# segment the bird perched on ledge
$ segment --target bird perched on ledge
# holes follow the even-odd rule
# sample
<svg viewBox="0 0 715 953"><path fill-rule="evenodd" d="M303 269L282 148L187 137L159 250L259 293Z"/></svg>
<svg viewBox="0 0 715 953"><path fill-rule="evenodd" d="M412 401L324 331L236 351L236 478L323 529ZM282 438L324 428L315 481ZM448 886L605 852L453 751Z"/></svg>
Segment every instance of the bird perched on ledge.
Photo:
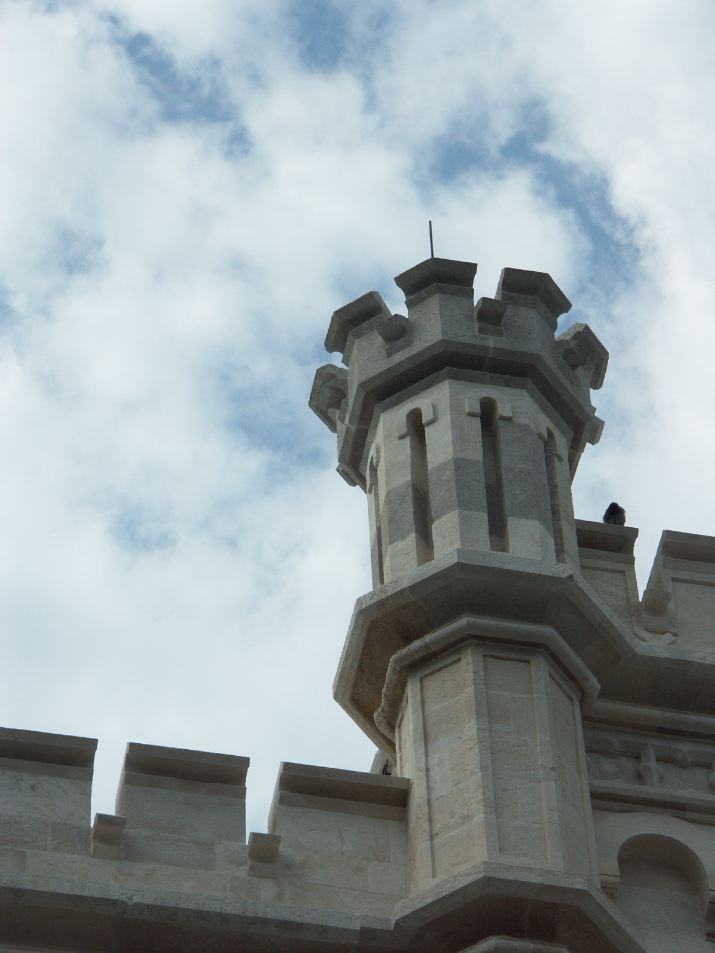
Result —
<svg viewBox="0 0 715 953"><path fill-rule="evenodd" d="M626 512L620 505L615 502L611 502L602 517L604 523L614 525L624 526L626 521Z"/></svg>

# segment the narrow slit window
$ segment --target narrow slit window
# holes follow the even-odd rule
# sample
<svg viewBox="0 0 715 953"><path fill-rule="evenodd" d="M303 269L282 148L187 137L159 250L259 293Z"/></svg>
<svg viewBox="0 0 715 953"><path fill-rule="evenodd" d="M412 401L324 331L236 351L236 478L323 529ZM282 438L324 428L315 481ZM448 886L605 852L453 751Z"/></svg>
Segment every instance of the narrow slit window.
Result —
<svg viewBox="0 0 715 953"><path fill-rule="evenodd" d="M552 522L555 553L557 562L565 562L565 552L562 521L562 514L558 475L558 460L556 448L556 442L553 434L549 429L547 439L544 445L546 469Z"/></svg>
<svg viewBox="0 0 715 953"><path fill-rule="evenodd" d="M508 552L507 522L503 482L496 402L490 398L483 398L480 402L480 418L483 462L487 508L487 516L491 550L501 552Z"/></svg>
<svg viewBox="0 0 715 953"><path fill-rule="evenodd" d="M370 498L373 517L374 537L372 549L373 561L373 575L381 586L384 582L384 563L381 512L378 470L373 459L369 465L370 486Z"/></svg>
<svg viewBox="0 0 715 953"><path fill-rule="evenodd" d="M431 504L430 498L427 453L425 430L421 410L416 408L408 413L406 422L410 445L412 502L414 525L417 544L417 561L418 565L431 561L434 557Z"/></svg>

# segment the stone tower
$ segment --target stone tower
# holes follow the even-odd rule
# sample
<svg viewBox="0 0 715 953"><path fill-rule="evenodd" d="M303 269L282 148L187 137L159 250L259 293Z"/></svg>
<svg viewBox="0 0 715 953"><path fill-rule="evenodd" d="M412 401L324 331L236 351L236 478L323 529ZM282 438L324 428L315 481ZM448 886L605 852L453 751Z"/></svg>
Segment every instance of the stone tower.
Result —
<svg viewBox="0 0 715 953"><path fill-rule="evenodd" d="M317 370L310 406L337 436L339 474L367 492L374 591L357 602L335 683L335 697L384 754L385 763L411 782L406 821L410 893L449 908L453 935L464 927L464 943L495 933L561 944L569 950L640 949L601 889L582 715L594 710L603 680L623 698L628 664L651 637L643 629L643 609L618 606L630 625L626 628L613 610L626 576L633 596L633 530L575 521L570 486L585 444L598 442L603 426L591 404L591 390L601 387L609 355L588 326L576 324L557 337L557 320L571 305L548 274L504 268L494 297L473 298L475 263L430 258L394 279L405 295L407 315L392 315L377 292L366 294L332 314L325 348L342 356L345 369L329 364ZM483 936L476 937L473 917L490 923Z"/></svg>
<svg viewBox="0 0 715 953"><path fill-rule="evenodd" d="M450 889L459 872L481 865L513 918L518 905L551 907L542 892L545 877L553 891L572 891L571 916L589 920L586 897L593 903L597 869L579 705L597 690L589 659L612 652L601 611L580 584L570 483L585 444L597 440L602 429L590 400L590 389L602 386L608 354L587 326L575 325L555 339L558 317L570 309L569 301L547 274L504 268L495 297L474 300L475 263L430 258L394 279L405 295L407 316L392 315L377 292L371 292L333 313L325 348L340 353L347 370L326 365L317 372L310 406L337 433L339 472L368 495L374 591L358 602L336 680L335 697L390 758L398 775L411 778L408 818L408 856L412 891Z"/></svg>

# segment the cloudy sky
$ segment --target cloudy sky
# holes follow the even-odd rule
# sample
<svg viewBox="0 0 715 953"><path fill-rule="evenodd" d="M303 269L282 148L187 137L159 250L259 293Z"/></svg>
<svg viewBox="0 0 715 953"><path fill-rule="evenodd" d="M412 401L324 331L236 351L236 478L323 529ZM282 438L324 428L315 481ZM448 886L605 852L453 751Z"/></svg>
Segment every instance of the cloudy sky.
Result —
<svg viewBox="0 0 715 953"><path fill-rule="evenodd" d="M503 265L549 271L576 306L566 321L587 320L612 353L609 375L595 402L607 423L601 445L586 452L575 485L577 515L597 520L611 498L620 501L641 533L637 558L643 583L662 527L715 534L712 494L715 327L715 148L715 8L709 0L359 0L87 0L83 2L0 0L0 616L3 642L0 724L99 737L94 809L110 813L126 740L249 754L249 829L262 830L280 760L368 769L374 749L331 699L331 683L354 599L369 588L366 500L336 476L334 439L305 404L332 310L373 287L399 308L393 276L427 256L426 221L434 220L438 255L479 261L478 294L492 295Z"/></svg>

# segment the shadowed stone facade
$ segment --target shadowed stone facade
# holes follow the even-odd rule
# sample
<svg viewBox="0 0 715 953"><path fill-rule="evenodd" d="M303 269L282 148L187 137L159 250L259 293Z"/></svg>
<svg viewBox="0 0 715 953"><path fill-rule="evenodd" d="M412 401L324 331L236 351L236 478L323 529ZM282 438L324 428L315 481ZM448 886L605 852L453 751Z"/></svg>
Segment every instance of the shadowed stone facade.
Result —
<svg viewBox="0 0 715 953"><path fill-rule="evenodd" d="M398 276L408 313L394 316L374 291L333 314L325 345L344 365L325 364L316 374L309 405L337 436L339 474L367 494L374 589L357 601L335 682L335 697L379 749L371 771L359 772L287 763L281 765L266 834L245 831L246 757L129 744L113 815L89 816L94 740L9 729L0 730L0 950L82 951L86 953L201 953L248 950L252 953L698 953L715 950L715 539L665 531L642 601L636 585L633 552L637 529L574 520L570 486L583 450L602 433L590 396L603 382L608 355L589 327L576 324L558 336L557 321L571 306L549 275L505 268L494 298L473 299L476 264L433 258Z"/></svg>

